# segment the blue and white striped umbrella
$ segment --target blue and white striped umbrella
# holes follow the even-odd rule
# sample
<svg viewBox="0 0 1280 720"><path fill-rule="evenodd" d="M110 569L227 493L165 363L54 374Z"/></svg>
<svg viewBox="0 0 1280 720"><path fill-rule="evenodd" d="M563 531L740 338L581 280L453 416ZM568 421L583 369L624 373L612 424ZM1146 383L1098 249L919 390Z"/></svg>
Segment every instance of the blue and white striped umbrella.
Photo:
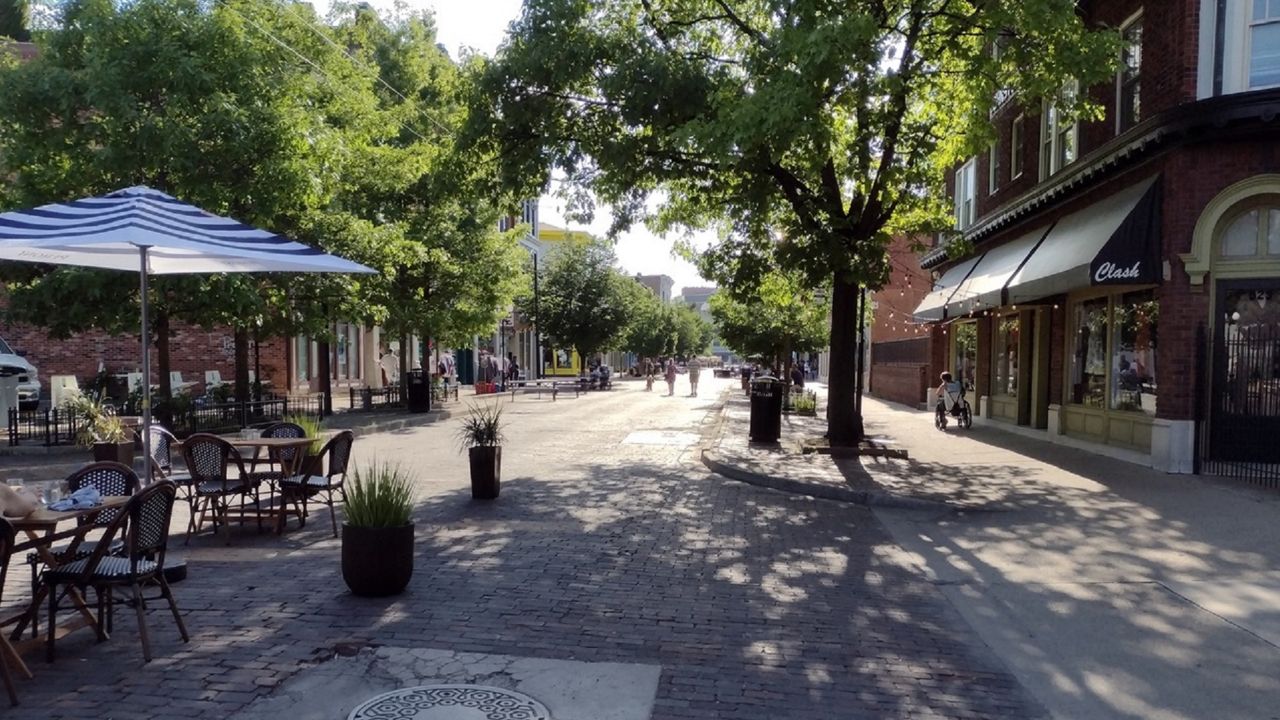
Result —
<svg viewBox="0 0 1280 720"><path fill-rule="evenodd" d="M154 189L138 186L97 197L0 214L0 260L7 260L121 270L139 272L142 303L142 376L150 377L147 275L261 272L375 273L373 269L230 219L216 216ZM144 445L149 442L150 412L150 382L144 382Z"/></svg>
<svg viewBox="0 0 1280 720"><path fill-rule="evenodd" d="M311 272L372 273L372 269L236 221L214 215L148 187L131 187L102 196L0 214L0 259L134 271L141 270L140 250L146 247L146 272L153 275L237 272Z"/></svg>

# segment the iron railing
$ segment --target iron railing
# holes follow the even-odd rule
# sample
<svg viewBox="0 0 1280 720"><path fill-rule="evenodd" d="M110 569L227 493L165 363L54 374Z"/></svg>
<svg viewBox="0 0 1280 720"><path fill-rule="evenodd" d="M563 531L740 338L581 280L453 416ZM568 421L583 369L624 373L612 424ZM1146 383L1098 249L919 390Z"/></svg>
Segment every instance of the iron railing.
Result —
<svg viewBox="0 0 1280 720"><path fill-rule="evenodd" d="M283 397L240 403L203 404L179 409L158 409L155 419L180 438L199 432L228 432L247 427L280 421L286 417L300 415L320 418L323 407L323 395ZM8 420L8 445L35 444L47 446L73 445L84 419L68 409L52 408L44 411L21 411L11 408ZM132 414L127 407L121 414Z"/></svg>
<svg viewBox="0 0 1280 720"><path fill-rule="evenodd" d="M1199 471L1206 474L1231 478L1270 488L1280 488L1280 453L1275 440L1280 436L1280 328L1263 324L1241 327L1229 324L1220 330L1214 344L1214 367L1208 397L1208 418L1198 407L1197 425L1201 428L1199 450Z"/></svg>

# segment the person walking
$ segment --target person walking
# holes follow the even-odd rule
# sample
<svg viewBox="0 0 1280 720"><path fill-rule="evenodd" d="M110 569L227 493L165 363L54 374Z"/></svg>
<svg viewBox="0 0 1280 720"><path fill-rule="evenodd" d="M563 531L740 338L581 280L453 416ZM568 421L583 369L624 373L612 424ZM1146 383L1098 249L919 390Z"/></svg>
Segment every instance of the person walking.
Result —
<svg viewBox="0 0 1280 720"><path fill-rule="evenodd" d="M655 380L656 368L655 363L652 358L645 357L643 369L646 380L646 391L651 391Z"/></svg>
<svg viewBox="0 0 1280 720"><path fill-rule="evenodd" d="M669 387L668 397L674 396L674 390L677 373L677 368L674 357L670 357L667 362L665 372L665 379Z"/></svg>
<svg viewBox="0 0 1280 720"><path fill-rule="evenodd" d="M701 363L697 357L693 357L688 361L687 366L691 390L690 397L697 397L697 391L701 368Z"/></svg>

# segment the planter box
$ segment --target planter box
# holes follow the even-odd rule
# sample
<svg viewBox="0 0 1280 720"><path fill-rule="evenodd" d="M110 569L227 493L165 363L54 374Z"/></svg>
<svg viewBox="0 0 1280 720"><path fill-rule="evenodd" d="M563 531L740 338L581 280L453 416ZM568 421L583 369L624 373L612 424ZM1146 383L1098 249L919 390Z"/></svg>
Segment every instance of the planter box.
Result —
<svg viewBox="0 0 1280 720"><path fill-rule="evenodd" d="M412 576L414 560L414 534L415 526L411 523L401 527L356 527L344 523L341 543L343 579L354 595L370 597L383 597L400 593L406 588Z"/></svg>
<svg viewBox="0 0 1280 720"><path fill-rule="evenodd" d="M108 461L116 462L131 467L133 462L134 454L134 441L127 441L120 443L95 443L92 448L94 460L99 462Z"/></svg>
<svg viewBox="0 0 1280 720"><path fill-rule="evenodd" d="M470 468L472 495L473 499L495 499L499 496L500 483L501 447L471 447L469 451Z"/></svg>

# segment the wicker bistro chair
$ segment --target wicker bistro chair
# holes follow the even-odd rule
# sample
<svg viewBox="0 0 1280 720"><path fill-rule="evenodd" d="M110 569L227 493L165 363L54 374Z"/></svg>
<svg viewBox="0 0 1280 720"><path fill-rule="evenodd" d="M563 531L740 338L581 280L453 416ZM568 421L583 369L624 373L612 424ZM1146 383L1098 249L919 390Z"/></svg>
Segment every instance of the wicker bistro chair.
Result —
<svg viewBox="0 0 1280 720"><path fill-rule="evenodd" d="M244 506L252 496L254 507L260 509L259 483L246 471L242 457L233 445L216 435L198 433L187 438L182 445L188 471L192 477L191 508L192 519L188 527L187 540L203 526L206 512L211 512L215 535L220 521L225 528L227 542L230 543L230 512L232 499L239 498L243 518ZM234 477L228 471L234 466L238 472ZM260 531L262 527L260 511L257 518Z"/></svg>
<svg viewBox="0 0 1280 720"><path fill-rule="evenodd" d="M171 481L159 481L137 493L111 523L88 557L61 564L46 571L41 578L48 590L49 608L47 650L48 661L54 661L57 604L73 587L82 590L93 588L98 598L98 626L100 639L105 639L104 619L110 626L114 608L113 588L128 587L136 610L144 657L149 663L151 651L145 616L147 603L142 591L143 584L154 583L159 586L162 599L167 601L184 643L190 639L172 591L163 574L176 487ZM124 535L124 554L114 555L111 550L117 535Z"/></svg>
<svg viewBox="0 0 1280 720"><path fill-rule="evenodd" d="M16 540L14 528L8 520L0 518L0 596L3 592L9 563ZM18 705L18 700L9 665L11 658L15 652L8 643L7 638L0 637L0 677L3 681L11 703L14 707Z"/></svg>
<svg viewBox="0 0 1280 720"><path fill-rule="evenodd" d="M328 461L324 464L327 472L322 475L312 474L313 467L305 467L300 475L285 479L281 482L282 496L282 504L290 498L294 498L302 504L301 522L305 523L305 510L308 503L322 495L316 502L327 505L330 511L334 537L338 536L334 503L334 491L338 492L345 505L346 499L344 485L354 437L352 431L346 430L339 433L329 440L321 451L320 458Z"/></svg>
<svg viewBox="0 0 1280 720"><path fill-rule="evenodd" d="M177 441L176 437L168 430L162 426L152 425L149 430L149 436L150 460L158 478L171 480L180 488L191 485L191 477L189 472L174 469L172 463L172 447Z"/></svg>
<svg viewBox="0 0 1280 720"><path fill-rule="evenodd" d="M73 493L84 487L95 487L102 496L118 496L133 495L138 489L140 482L138 475L129 467L120 463L107 461L92 463L72 473L65 481L69 491ZM79 520L80 526L106 527L121 513L121 509L105 509ZM72 555L68 556L68 545L50 549L51 554L61 562L87 557L93 551L82 546ZM31 552L25 557L30 566L33 592L38 584L38 567L42 561L39 554ZM39 633L33 615L32 628L34 636Z"/></svg>
<svg viewBox="0 0 1280 720"><path fill-rule="evenodd" d="M296 459L296 454L305 450L294 448L283 448L269 453L268 458L264 461L254 460L250 472L250 477L260 482L278 483L286 478L284 468L289 467ZM261 438L306 438L306 431L300 426L294 423L281 422L270 425L261 431ZM257 469L260 464L267 464L268 470Z"/></svg>

